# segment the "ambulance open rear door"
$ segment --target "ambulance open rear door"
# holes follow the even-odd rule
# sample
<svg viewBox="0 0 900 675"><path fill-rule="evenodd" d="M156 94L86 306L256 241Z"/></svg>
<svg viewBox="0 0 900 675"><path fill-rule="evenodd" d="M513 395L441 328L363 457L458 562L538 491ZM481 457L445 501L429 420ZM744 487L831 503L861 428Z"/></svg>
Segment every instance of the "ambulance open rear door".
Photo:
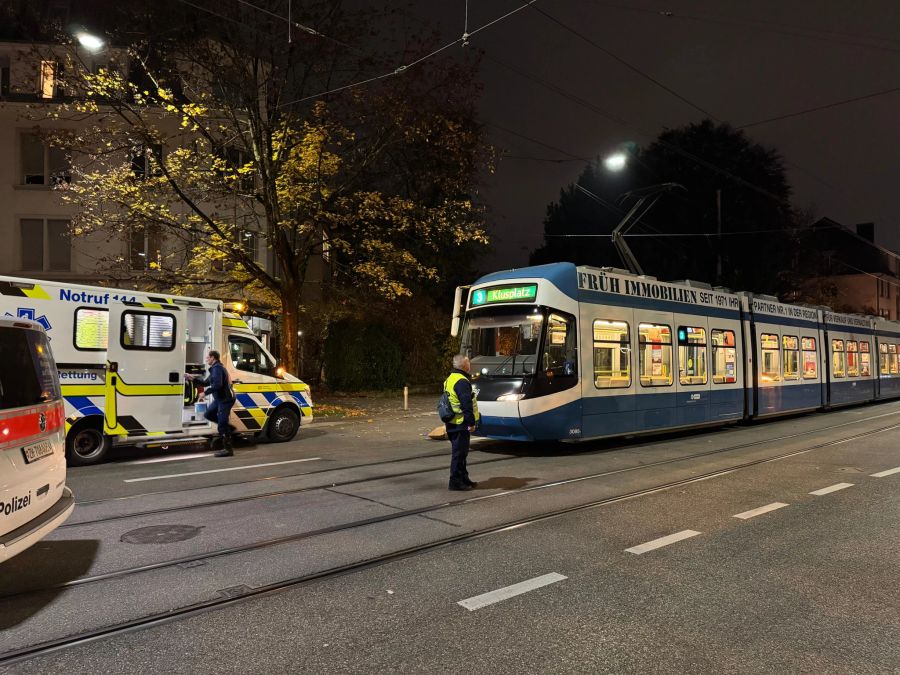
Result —
<svg viewBox="0 0 900 675"><path fill-rule="evenodd" d="M108 370L106 385L105 433L111 436L156 436L182 432L182 418L185 358L185 313L180 306L171 304L111 302L109 319Z"/></svg>

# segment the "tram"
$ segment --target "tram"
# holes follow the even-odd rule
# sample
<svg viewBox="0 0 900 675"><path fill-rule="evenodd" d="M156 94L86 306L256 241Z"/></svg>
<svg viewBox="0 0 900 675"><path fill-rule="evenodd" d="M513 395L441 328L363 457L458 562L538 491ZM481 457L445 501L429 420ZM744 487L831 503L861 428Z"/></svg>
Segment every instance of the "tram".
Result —
<svg viewBox="0 0 900 675"><path fill-rule="evenodd" d="M457 288L452 334L461 336L461 352L469 356L482 419L479 434L493 439L575 441L724 424L900 397L900 323L874 317L834 313L829 308L784 304L773 297L716 288L694 281L666 282L616 269L556 263L489 274L468 287Z"/></svg>

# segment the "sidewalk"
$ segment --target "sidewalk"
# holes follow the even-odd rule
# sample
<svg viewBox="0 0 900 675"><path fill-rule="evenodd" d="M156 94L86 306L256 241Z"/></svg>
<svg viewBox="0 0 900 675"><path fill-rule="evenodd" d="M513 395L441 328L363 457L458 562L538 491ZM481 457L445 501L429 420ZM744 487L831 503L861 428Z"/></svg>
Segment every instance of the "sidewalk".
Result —
<svg viewBox="0 0 900 675"><path fill-rule="evenodd" d="M398 396L362 395L313 397L314 422L309 428L327 430L337 436L362 438L369 435L405 440L416 438L427 441L427 434L442 425L436 414L437 395L410 395L407 410L403 410L402 394Z"/></svg>

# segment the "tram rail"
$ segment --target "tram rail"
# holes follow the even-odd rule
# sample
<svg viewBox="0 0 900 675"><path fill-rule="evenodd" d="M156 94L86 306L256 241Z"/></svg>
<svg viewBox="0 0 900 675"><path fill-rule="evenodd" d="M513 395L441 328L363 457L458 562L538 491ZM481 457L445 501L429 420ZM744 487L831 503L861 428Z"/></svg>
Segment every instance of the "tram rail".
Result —
<svg viewBox="0 0 900 675"><path fill-rule="evenodd" d="M192 504L139 511L102 517L89 520L66 523L60 529L79 527L119 520L170 513L278 497L330 488L362 484L443 470L443 468L418 469L409 471L302 487L202 502ZM893 415L900 415L900 411L896 411L818 428L817 429L739 444L715 450L715 452L725 452L743 449L766 443L792 439L804 435L825 431ZM442 452L392 460L318 470L299 474L292 474L284 478L351 470L384 464L438 457L446 457L448 453ZM470 466L477 466L486 464L516 460L520 456L506 456L496 458L470 462ZM126 496L86 502L79 502L79 504L97 504L132 499L137 496ZM661 464L706 456L703 452L672 460L663 460ZM459 502L464 503L476 499L499 496L495 494L472 498ZM176 494L183 491L168 491L155 493L145 493L150 495L165 494ZM503 494L523 491L519 489L498 493ZM637 468L657 466L655 462ZM208 488L187 488L184 493L192 490ZM253 479L247 483L267 479ZM224 484L228 485L245 484L241 483Z"/></svg>
<svg viewBox="0 0 900 675"><path fill-rule="evenodd" d="M235 605L257 598L399 561L442 548L474 540L581 511L613 504L706 480L741 470L798 456L810 452L900 428L900 422L774 455L744 462L682 479L670 481L624 493L488 526L474 531L420 544L375 557L282 580L247 590L237 595L209 599L143 617L0 653L0 665L10 665L112 636L131 633ZM395 519L511 494L517 494L571 484L577 482L698 457L720 454L735 448L728 448L607 472L557 481L492 495L487 495L415 509L298 535L193 557L195 560L213 557L243 550L249 550L335 531L350 529L372 523ZM183 563L185 559L81 579L75 582L96 581L152 569ZM746 445L754 445L806 435L811 432L802 432L778 439L770 439ZM63 588L76 584L70 583L27 592L36 593ZM21 594L10 594L0 598L9 599ZM858 420L836 426L844 426L862 421Z"/></svg>

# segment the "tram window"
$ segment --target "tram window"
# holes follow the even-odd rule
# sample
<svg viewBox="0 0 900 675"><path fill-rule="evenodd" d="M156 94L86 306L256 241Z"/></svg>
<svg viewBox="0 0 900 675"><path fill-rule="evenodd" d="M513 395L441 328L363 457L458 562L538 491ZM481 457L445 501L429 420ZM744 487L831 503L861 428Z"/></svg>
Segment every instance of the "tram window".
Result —
<svg viewBox="0 0 900 675"><path fill-rule="evenodd" d="M714 384L728 384L736 382L736 358L735 333L730 330L721 330L713 329L711 333L712 353L712 371Z"/></svg>
<svg viewBox="0 0 900 675"><path fill-rule="evenodd" d="M784 380L795 380L799 379L799 364L800 360L799 355L799 341L797 336L782 336L783 356L783 374Z"/></svg>
<svg viewBox="0 0 900 675"><path fill-rule="evenodd" d="M671 327L664 325L641 323L639 327L639 357L640 381L642 386L647 387L669 386L673 384L672 365L672 342Z"/></svg>
<svg viewBox="0 0 900 675"><path fill-rule="evenodd" d="M847 374L848 377L858 377L860 373L859 368L859 346L857 341L847 341L845 346L846 350Z"/></svg>
<svg viewBox="0 0 900 675"><path fill-rule="evenodd" d="M880 374L885 375L889 373L888 345L885 343L879 343L878 347L879 357Z"/></svg>
<svg viewBox="0 0 900 675"><path fill-rule="evenodd" d="M860 375L864 377L870 377L872 373L871 364L870 345L868 341L862 341L859 343L860 351Z"/></svg>
<svg viewBox="0 0 900 675"><path fill-rule="evenodd" d="M778 334L767 334L763 333L760 337L761 357L761 366L760 377L762 382L777 382L781 380L780 361L780 343Z"/></svg>
<svg viewBox="0 0 900 675"><path fill-rule="evenodd" d="M844 342L843 340L832 340L832 375L836 378L844 378L846 371L845 365Z"/></svg>
<svg viewBox="0 0 900 675"><path fill-rule="evenodd" d="M554 376L573 376L577 374L576 337L574 316L551 313L548 320L547 333L542 365L545 372Z"/></svg>
<svg viewBox="0 0 900 675"><path fill-rule="evenodd" d="M892 343L888 345L889 373L893 375L894 374L898 374L897 347L898 346Z"/></svg>
<svg viewBox="0 0 900 675"><path fill-rule="evenodd" d="M595 387L599 389L614 388L628 388L631 384L631 352L630 331L628 323L620 321L594 320L593 325L593 358Z"/></svg>
<svg viewBox="0 0 900 675"><path fill-rule="evenodd" d="M707 360L706 329L701 327L679 326L678 334L679 381L683 385L701 385L707 383Z"/></svg>
<svg viewBox="0 0 900 675"><path fill-rule="evenodd" d="M807 337L803 337L801 343L803 358L803 379L817 379L817 360L816 343L815 338Z"/></svg>

